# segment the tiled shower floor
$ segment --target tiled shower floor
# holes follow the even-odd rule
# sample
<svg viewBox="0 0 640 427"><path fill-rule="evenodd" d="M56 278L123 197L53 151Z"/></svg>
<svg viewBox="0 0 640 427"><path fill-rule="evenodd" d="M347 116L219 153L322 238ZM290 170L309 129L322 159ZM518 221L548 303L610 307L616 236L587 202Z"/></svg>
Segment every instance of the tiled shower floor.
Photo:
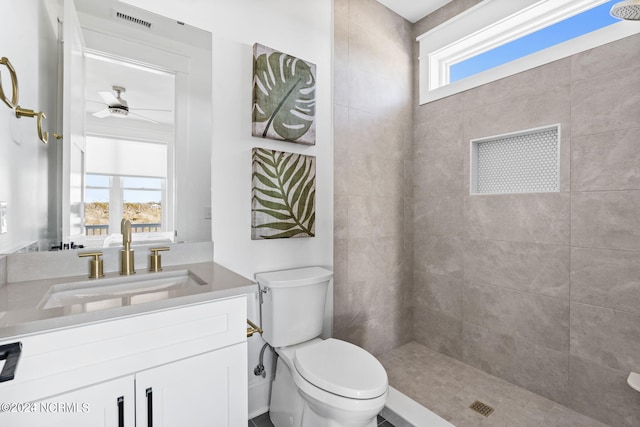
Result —
<svg viewBox="0 0 640 427"><path fill-rule="evenodd" d="M563 406L447 356L443 355L415 342L412 342L387 353L378 358L385 367L388 373L390 385L451 423L458 427L606 427L607 425L580 414ZM494 412L486 417L468 408L476 399L494 408Z"/></svg>

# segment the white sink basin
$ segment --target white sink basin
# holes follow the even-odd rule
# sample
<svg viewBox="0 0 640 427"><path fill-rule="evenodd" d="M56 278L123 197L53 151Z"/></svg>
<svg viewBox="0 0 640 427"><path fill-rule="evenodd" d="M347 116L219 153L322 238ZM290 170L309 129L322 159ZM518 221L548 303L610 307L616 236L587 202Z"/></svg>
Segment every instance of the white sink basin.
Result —
<svg viewBox="0 0 640 427"><path fill-rule="evenodd" d="M172 297L178 290L206 285L204 281L188 270L182 270L139 275L124 276L53 285L38 306L39 310L60 307L68 307L70 312L86 312L167 299Z"/></svg>

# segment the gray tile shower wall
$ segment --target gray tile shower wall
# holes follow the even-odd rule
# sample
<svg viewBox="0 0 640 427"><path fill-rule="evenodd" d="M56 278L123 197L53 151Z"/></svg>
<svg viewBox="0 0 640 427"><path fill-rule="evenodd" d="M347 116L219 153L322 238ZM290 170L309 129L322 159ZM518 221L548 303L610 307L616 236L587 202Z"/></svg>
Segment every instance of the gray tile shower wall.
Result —
<svg viewBox="0 0 640 427"><path fill-rule="evenodd" d="M335 76L334 186L334 335L379 354L413 340L614 426L640 426L640 395L625 384L629 370L640 370L640 159L639 131L640 92L628 89L640 86L640 36L629 37L453 96L418 106L418 49L414 38L482 0L454 0L412 26L374 0L334 0ZM560 193L469 196L469 140L556 123L561 125Z"/></svg>
<svg viewBox="0 0 640 427"><path fill-rule="evenodd" d="M334 0L334 7L334 104L334 183L334 270L334 336L354 343L377 355L408 342L413 338L411 306L413 249L412 157L413 153L412 54L412 25L374 0Z"/></svg>
<svg viewBox="0 0 640 427"><path fill-rule="evenodd" d="M640 395L625 384L629 370L640 370L640 150L637 136L640 129L640 92L628 89L640 86L640 36L634 36L428 104L414 107L413 228L411 232L414 246L413 301L414 340L613 426L640 426ZM469 140L556 123L561 124L561 192L549 194L469 195ZM414 25L414 37L478 2L456 0Z"/></svg>

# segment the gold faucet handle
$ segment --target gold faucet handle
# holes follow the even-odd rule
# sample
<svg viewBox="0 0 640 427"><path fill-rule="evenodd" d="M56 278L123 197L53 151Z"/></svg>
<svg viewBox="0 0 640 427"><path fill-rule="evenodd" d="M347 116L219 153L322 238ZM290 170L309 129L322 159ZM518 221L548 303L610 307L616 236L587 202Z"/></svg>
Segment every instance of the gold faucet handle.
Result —
<svg viewBox="0 0 640 427"><path fill-rule="evenodd" d="M103 261L100 257L104 254L101 252L92 252L88 253L82 253L77 255L80 257L94 257L94 259L90 260L90 271L89 278L96 279L104 276L103 269Z"/></svg>
<svg viewBox="0 0 640 427"><path fill-rule="evenodd" d="M159 247L150 249L151 253L150 258L149 271L153 272L157 272L162 271L161 262L161 256L158 252L165 251L169 251L171 247Z"/></svg>

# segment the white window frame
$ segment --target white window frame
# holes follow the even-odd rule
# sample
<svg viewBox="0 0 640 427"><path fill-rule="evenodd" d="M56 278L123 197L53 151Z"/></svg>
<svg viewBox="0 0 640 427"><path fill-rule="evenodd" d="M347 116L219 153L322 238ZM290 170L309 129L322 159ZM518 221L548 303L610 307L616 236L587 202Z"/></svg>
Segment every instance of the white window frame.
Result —
<svg viewBox="0 0 640 427"><path fill-rule="evenodd" d="M486 0L416 38L419 43L419 69L420 105L454 94L576 54L635 34L640 33L640 25L634 22L622 21L479 73L449 84L449 66L519 38L606 2L608 0Z"/></svg>
<svg viewBox="0 0 640 427"><path fill-rule="evenodd" d="M87 241L102 241L108 236L119 232L120 228L120 224L124 211L124 190L143 190L156 191L160 192L162 209L161 228L160 232L172 231L173 227L172 206L169 206L167 195L167 183L168 179L165 177L157 177L153 176L140 178L151 178L163 180L160 188L125 187L123 179L130 176L109 175L98 173L87 173L90 175L97 175L104 176L109 178L109 187L94 185L86 185L85 189L100 189L107 190L109 194L109 234L107 235L86 236ZM83 233L85 227L83 223Z"/></svg>

